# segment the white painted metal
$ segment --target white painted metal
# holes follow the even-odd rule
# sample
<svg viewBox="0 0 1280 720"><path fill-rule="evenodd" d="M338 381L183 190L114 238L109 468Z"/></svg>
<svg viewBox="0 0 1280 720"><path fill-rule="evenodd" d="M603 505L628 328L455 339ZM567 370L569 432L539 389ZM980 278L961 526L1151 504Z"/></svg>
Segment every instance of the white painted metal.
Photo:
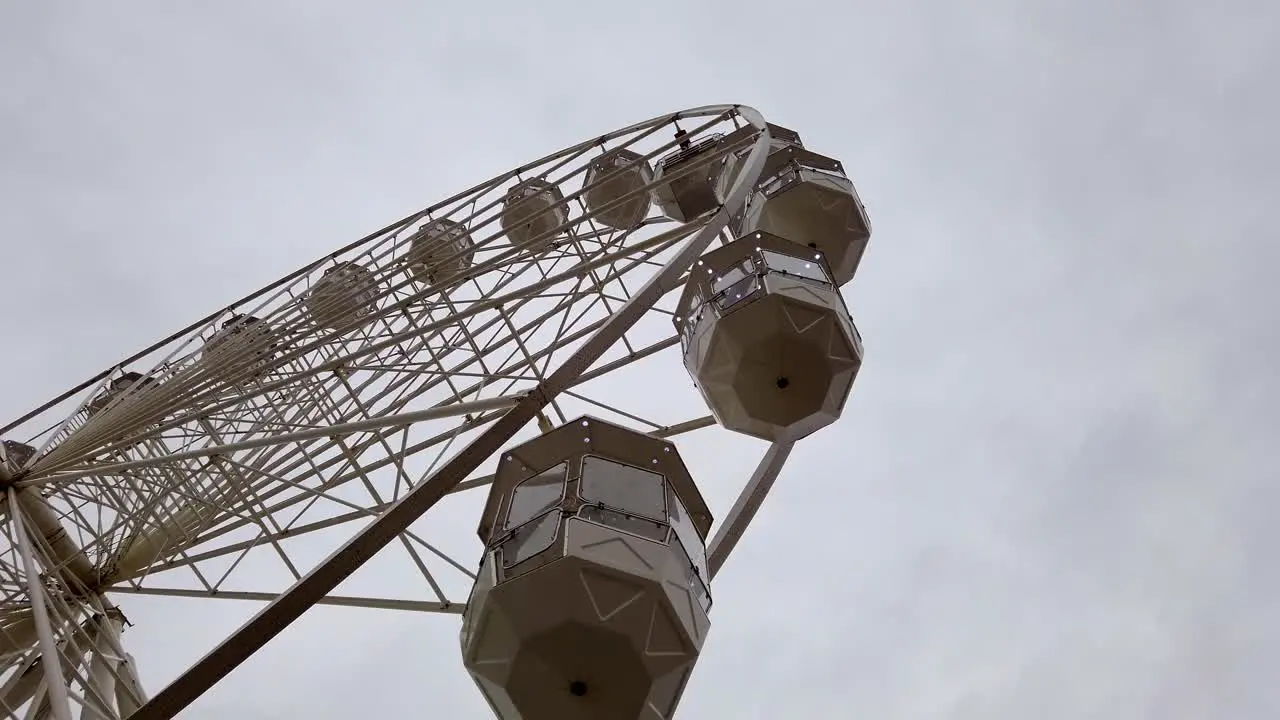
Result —
<svg viewBox="0 0 1280 720"><path fill-rule="evenodd" d="M609 380L655 362L677 385L685 385L670 317L684 270L719 236L755 184L769 139L762 117L742 106L711 106L655 118L561 151L496 177L361 239L127 359L0 430L0 436L37 447L36 457L21 467L0 468L0 510L8 515L0 545L0 712L9 716L98 717L171 717L311 604L458 613L465 604L477 557L454 558L426 536L417 518L441 497L488 484L480 465L495 452L536 432L529 419L552 425L588 411L667 438L714 424L704 413L658 417L629 410ZM622 149L651 164L678 143L755 127L719 157L750 155L720 210L686 224L653 214L634 228L614 229L593 220L612 206L586 200L585 172L601 154ZM119 613L108 598L132 595L267 602L257 618L176 683L148 700L121 641ZM503 202L510 187L535 176L557 184L570 211L565 223L544 229L554 246L531 234L514 244L502 231ZM461 224L472 241L460 272L423 284L405 260L415 230L431 219ZM403 596L331 594L339 581L387 543L399 546L422 582ZM315 283L344 262L368 269L379 291L373 303L363 283L348 300L376 310L312 322ZM254 343L219 347L218 364L205 359L204 347L237 315L258 318L272 331L270 354ZM298 544L346 538L348 543L315 568L299 560ZM152 380L131 385L89 414L87 404L129 371ZM752 513L736 511L728 553ZM768 480L745 503L757 507ZM325 301L341 302L330 286Z"/></svg>

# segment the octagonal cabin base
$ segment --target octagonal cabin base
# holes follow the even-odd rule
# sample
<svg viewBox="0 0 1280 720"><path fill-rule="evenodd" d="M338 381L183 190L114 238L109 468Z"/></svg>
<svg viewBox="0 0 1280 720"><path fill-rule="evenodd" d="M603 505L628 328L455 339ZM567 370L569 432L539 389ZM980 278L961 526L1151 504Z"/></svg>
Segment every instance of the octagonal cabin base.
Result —
<svg viewBox="0 0 1280 720"><path fill-rule="evenodd" d="M378 286L373 273L363 266L352 262L344 262L327 269L312 286L304 301L313 322L324 329L351 331L362 325L377 312Z"/></svg>
<svg viewBox="0 0 1280 720"><path fill-rule="evenodd" d="M710 626L706 612L690 591L687 576L687 561L677 547L632 536L588 521L570 517L557 535L564 556L494 587L496 552L486 564L486 576L473 594L463 635L464 659L469 671L499 718L508 720L663 720L672 717Z"/></svg>
<svg viewBox="0 0 1280 720"><path fill-rule="evenodd" d="M579 418L503 454L479 528L487 550L465 614L460 638L465 665L498 717L505 720L659 720L671 718L709 629L705 537L710 525L710 514L672 443L592 418Z"/></svg>
<svg viewBox="0 0 1280 720"><path fill-rule="evenodd" d="M751 196L737 227L740 236L760 231L778 236L822 253L837 285L844 285L854 277L871 235L870 220L853 184L845 175L838 161L794 145L783 147L769 156L755 192Z"/></svg>
<svg viewBox="0 0 1280 720"><path fill-rule="evenodd" d="M522 182L509 189L505 195L500 221L503 230L513 245L520 246L536 240L530 250L537 252L549 249L562 233L556 229L568 222L569 208L559 187L545 179L534 178Z"/></svg>
<svg viewBox="0 0 1280 720"><path fill-rule="evenodd" d="M719 207L724 200L727 191L726 178L728 164L726 155L716 153L721 147L722 135L714 135L684 147L658 161L654 182L664 181L654 187L654 196L662 213L666 216L680 222L687 222Z"/></svg>
<svg viewBox="0 0 1280 720"><path fill-rule="evenodd" d="M241 383L247 382L259 377L269 370L275 355L274 333L265 321L251 315L235 315L223 323L220 328L204 345L201 351L200 362L205 371Z"/></svg>
<svg viewBox="0 0 1280 720"><path fill-rule="evenodd" d="M702 257L682 297L676 322L685 352L685 364L713 414L728 429L770 441L795 441L836 421L842 412L862 361L862 341L819 253L774 236L755 232Z"/></svg>
<svg viewBox="0 0 1280 720"><path fill-rule="evenodd" d="M435 219L424 224L409 239L409 251L404 259L413 280L421 284L434 285L444 284L471 268L474 261L475 249L471 234L462 223L446 219Z"/></svg>

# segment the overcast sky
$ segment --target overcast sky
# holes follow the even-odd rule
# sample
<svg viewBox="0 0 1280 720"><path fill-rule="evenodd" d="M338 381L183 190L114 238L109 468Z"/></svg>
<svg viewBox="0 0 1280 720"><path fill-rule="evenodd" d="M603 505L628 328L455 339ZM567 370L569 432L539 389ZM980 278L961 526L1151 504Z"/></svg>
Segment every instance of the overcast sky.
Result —
<svg viewBox="0 0 1280 720"><path fill-rule="evenodd" d="M0 11L0 294L0 416L13 417L148 343L335 247L486 177L602 131L685 106L745 102L846 164L872 215L876 236L848 296L869 357L843 421L800 445L762 516L716 584L712 634L681 710L685 718L1264 720L1280 717L1280 568L1275 561L1280 484L1276 461L1280 290L1271 285L1280 257L1272 213L1277 195L1276 4L1261 1L1136 3L902 0L898 2L649 2L625 6L585 1L451 3L295 0L291 2L7 2ZM458 659L456 618L331 609L310 615L189 711L192 718L489 717ZM124 599L137 627L124 635L154 689L252 611L251 605Z"/></svg>

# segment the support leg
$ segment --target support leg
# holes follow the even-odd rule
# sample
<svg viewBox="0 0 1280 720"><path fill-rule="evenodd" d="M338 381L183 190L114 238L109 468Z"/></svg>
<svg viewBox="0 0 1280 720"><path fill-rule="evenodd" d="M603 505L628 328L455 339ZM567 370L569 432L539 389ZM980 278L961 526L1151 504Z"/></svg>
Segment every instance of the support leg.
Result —
<svg viewBox="0 0 1280 720"><path fill-rule="evenodd" d="M46 682L46 696L50 711L55 720L72 720L68 690L62 669L59 652L48 613L45 590L41 582L41 574L34 555L33 545L24 525L22 509L17 501L16 492L11 488L8 492L8 502L15 540L21 557L39 645Z"/></svg>
<svg viewBox="0 0 1280 720"><path fill-rule="evenodd" d="M115 714L108 714L107 710L114 711L116 691L116 669L117 661L108 648L108 643L104 637L105 625L111 622L107 617L91 618L87 624L89 632L90 646L90 653L86 693L86 704L81 713L81 720L114 720Z"/></svg>
<svg viewBox="0 0 1280 720"><path fill-rule="evenodd" d="M717 533L708 544L708 571L713 579L735 547L771 489L793 447L793 443L782 442L772 444L738 497Z"/></svg>

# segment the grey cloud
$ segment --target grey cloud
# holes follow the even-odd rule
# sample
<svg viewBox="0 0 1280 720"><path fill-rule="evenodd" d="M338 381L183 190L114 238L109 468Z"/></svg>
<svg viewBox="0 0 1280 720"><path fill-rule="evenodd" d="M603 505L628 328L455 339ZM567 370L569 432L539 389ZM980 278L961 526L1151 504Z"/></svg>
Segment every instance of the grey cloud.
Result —
<svg viewBox="0 0 1280 720"><path fill-rule="evenodd" d="M682 106L746 101L846 163L870 209L877 235L848 296L870 352L845 418L798 449L766 510L716 586L715 629L681 711L685 717L1068 718L1272 718L1280 707L1274 544L1277 326L1274 235L1277 10L1262 3L937 3L912 3L651 3L624 8L581 2L475 4L433 9L422 3L229 3L198 9L143 2L128 12L91 3L19 6L0 29L0 222L8 328L3 408L13 416L150 340L354 237L494 173L593 134ZM193 717L342 717L369 712L488 716L460 668L453 620L325 611L292 630L190 712ZM127 634L153 686L227 632L249 607L210 608L206 627L174 631L189 605L137 601L138 627ZM706 447L688 450L701 478L749 473L752 461Z"/></svg>

